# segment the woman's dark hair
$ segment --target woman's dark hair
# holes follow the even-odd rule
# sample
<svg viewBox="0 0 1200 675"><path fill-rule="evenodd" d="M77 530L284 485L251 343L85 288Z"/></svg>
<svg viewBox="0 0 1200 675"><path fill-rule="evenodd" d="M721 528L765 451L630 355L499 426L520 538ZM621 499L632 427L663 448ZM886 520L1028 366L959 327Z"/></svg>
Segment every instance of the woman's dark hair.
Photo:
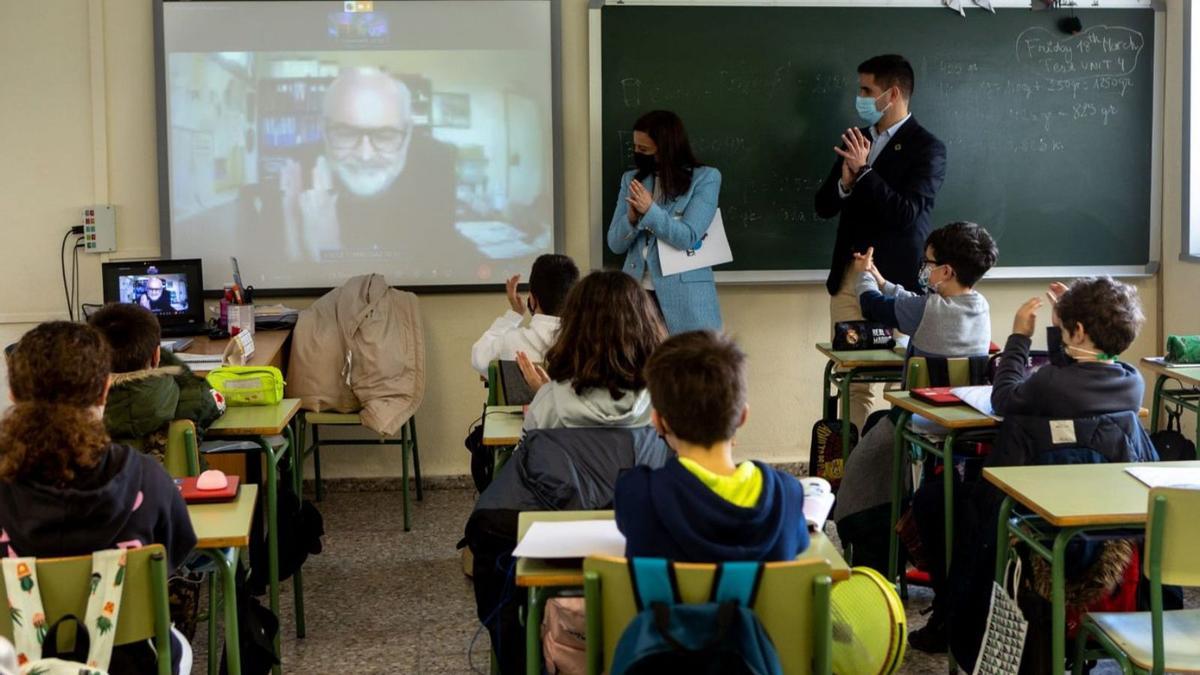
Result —
<svg viewBox="0 0 1200 675"><path fill-rule="evenodd" d="M644 114L634 123L633 131L646 133L657 147L657 169L663 197L667 199L673 199L685 193L690 187L694 168L702 165L695 157L689 142L686 130L681 119L673 112L662 110L656 110ZM639 172L635 179L640 180L646 177L647 172Z"/></svg>
<svg viewBox="0 0 1200 675"><path fill-rule="evenodd" d="M578 395L588 388L604 388L617 400L627 390L640 390L646 386L643 369L647 360L666 336L666 331L657 309L650 297L633 278L618 270L595 271L577 283L569 292L560 317L560 327L556 341L545 356L547 374L555 381L569 381Z"/></svg>
<svg viewBox="0 0 1200 675"><path fill-rule="evenodd" d="M1064 330L1075 331L1076 326L1081 325L1094 344L1100 351L1113 356L1123 353L1135 340L1144 321L1144 317L1137 291L1134 287L1106 276L1076 279L1059 299L1055 308Z"/></svg>
<svg viewBox="0 0 1200 675"><path fill-rule="evenodd" d="M7 357L9 381L14 403L0 422L0 480L24 480L60 487L70 485L79 469L95 467L110 441L103 421L93 409L104 397L110 372L110 350L101 334L92 326L61 321L44 323L26 333Z"/></svg>

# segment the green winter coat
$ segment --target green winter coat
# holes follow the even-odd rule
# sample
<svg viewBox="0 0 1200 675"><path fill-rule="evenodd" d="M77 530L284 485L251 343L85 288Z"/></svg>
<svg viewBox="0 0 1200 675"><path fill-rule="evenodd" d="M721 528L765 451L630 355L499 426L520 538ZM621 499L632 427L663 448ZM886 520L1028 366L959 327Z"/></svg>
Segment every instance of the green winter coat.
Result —
<svg viewBox="0 0 1200 675"><path fill-rule="evenodd" d="M140 440L162 430L169 422L179 419L192 419L201 435L224 411L224 403L219 393L214 392L204 379L193 374L184 363L168 351L163 351L158 368L115 374L105 408L104 419L109 435L115 439L128 440Z"/></svg>

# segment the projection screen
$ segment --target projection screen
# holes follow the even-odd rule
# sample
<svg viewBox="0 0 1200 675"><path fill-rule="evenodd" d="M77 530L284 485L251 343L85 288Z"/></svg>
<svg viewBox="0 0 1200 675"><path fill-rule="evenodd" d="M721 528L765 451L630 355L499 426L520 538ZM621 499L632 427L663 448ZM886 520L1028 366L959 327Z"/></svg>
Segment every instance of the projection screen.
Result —
<svg viewBox="0 0 1200 675"><path fill-rule="evenodd" d="M217 290L231 278L231 256L237 256L244 281L258 288L293 292L334 287L353 275L376 272L402 287L493 286L515 273L527 274L534 257L561 248L556 96L557 0L259 1L167 0L155 3L159 117L160 213L164 257L203 259L205 286Z"/></svg>

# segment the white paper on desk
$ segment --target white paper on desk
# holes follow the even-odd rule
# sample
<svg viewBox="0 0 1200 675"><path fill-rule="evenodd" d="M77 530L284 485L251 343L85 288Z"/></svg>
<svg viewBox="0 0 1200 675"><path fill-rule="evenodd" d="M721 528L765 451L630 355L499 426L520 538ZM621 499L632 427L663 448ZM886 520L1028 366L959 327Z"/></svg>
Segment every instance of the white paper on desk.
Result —
<svg viewBox="0 0 1200 675"><path fill-rule="evenodd" d="M720 210L718 209L702 240L699 248L683 250L677 249L664 242L660 237L657 241L658 254L663 277L730 262L733 258L726 234Z"/></svg>
<svg viewBox="0 0 1200 675"><path fill-rule="evenodd" d="M618 529L614 519L555 522L534 522L513 551L513 557L548 559L581 558L593 555L625 556L625 537Z"/></svg>
<svg viewBox="0 0 1200 675"><path fill-rule="evenodd" d="M818 477L805 477L799 479L804 489L803 512L807 521L818 529L823 529L826 520L833 507L835 499L830 483L825 479Z"/></svg>
<svg viewBox="0 0 1200 675"><path fill-rule="evenodd" d="M981 385L977 386L971 386L955 387L950 390L951 394L957 397L969 406L982 413L997 419L1002 419L995 414L992 402L993 387L989 385Z"/></svg>
<svg viewBox="0 0 1200 675"><path fill-rule="evenodd" d="M1171 487L1192 486L1200 488L1200 468L1171 467L1155 466L1138 466L1136 467L1127 467L1125 471L1152 489L1153 487Z"/></svg>
<svg viewBox="0 0 1200 675"><path fill-rule="evenodd" d="M174 355L182 361L190 366L201 364L202 365L211 365L218 366L222 364L223 358L223 354L194 354L186 352L179 352Z"/></svg>

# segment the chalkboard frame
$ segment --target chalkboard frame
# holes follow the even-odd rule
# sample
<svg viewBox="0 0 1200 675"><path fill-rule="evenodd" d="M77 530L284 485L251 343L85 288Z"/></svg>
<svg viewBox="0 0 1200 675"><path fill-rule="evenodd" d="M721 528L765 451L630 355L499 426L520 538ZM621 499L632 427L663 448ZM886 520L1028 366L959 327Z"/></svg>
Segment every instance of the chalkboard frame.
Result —
<svg viewBox="0 0 1200 675"><path fill-rule="evenodd" d="M589 206L591 235L590 264L595 269L602 268L610 206L603 202L603 167L602 46L601 42L602 8L607 5L694 6L879 7L946 8L941 0L589 0L588 18L589 116ZM1164 0L1092 0L1096 3L1072 8L1085 17L1090 9L1150 9L1154 11L1155 34L1153 67L1150 222L1148 261L1145 265L1090 266L999 266L988 272L989 279L1044 279L1102 275L1130 278L1153 277L1161 265L1163 126L1166 30L1166 8ZM756 271L752 270L716 271L715 277L718 284L813 284L825 282L829 271L822 269ZM1030 0L991 0L996 9L1030 8ZM969 15L987 11L976 7L965 7Z"/></svg>

